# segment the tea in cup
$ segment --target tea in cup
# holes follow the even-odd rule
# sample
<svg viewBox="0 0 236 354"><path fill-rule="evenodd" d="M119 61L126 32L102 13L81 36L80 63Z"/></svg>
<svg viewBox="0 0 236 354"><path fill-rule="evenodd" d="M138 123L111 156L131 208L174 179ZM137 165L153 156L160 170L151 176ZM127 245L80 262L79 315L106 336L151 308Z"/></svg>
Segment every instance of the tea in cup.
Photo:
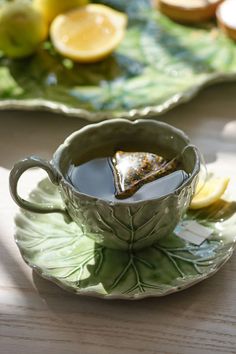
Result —
<svg viewBox="0 0 236 354"><path fill-rule="evenodd" d="M59 212L67 215L82 228L85 236L92 238L95 242L110 248L132 251L150 246L173 231L185 213L188 208L195 190L200 167L200 155L197 149L191 145L188 137L182 131L168 124L153 120L138 120L133 122L122 119L116 119L95 124L91 124L72 134L65 141L56 151L51 162L47 162L36 156L29 157L17 163L13 168L10 174L10 188L13 199L22 208L32 212L41 213L48 213ZM28 168L39 167L46 170L52 183L58 186L64 205L64 209L57 206L31 203L21 198L17 192L17 185L20 177Z"/></svg>

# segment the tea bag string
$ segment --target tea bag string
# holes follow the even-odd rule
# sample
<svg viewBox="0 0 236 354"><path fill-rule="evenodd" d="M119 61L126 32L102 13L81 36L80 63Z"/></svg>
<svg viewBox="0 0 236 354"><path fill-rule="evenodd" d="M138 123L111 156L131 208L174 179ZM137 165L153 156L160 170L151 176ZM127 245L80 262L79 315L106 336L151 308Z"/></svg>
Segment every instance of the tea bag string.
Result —
<svg viewBox="0 0 236 354"><path fill-rule="evenodd" d="M179 156L183 156L183 155L187 149L188 150L189 148L194 149L198 152L200 159L200 168L198 186L199 184L198 191L194 194L197 195L202 191L202 190L208 178L208 172L205 160L203 155L197 146L196 146L192 144L189 144L184 147Z"/></svg>

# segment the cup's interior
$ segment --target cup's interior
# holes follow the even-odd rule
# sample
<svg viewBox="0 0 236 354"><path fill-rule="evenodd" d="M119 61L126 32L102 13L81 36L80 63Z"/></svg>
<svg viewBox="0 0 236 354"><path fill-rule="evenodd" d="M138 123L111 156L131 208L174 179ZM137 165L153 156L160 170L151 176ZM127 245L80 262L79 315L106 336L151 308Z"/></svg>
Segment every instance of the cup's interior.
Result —
<svg viewBox="0 0 236 354"><path fill-rule="evenodd" d="M93 124L71 135L55 154L56 164L65 178L70 164L78 165L95 158L111 156L118 150L138 152L151 152L163 156L167 159L171 159L179 155L189 143L188 137L181 131L167 124L151 120L131 122L124 120L112 120L114 121L104 122L101 124ZM182 167L188 174L192 173L196 165L198 159L195 151L187 148L182 157Z"/></svg>

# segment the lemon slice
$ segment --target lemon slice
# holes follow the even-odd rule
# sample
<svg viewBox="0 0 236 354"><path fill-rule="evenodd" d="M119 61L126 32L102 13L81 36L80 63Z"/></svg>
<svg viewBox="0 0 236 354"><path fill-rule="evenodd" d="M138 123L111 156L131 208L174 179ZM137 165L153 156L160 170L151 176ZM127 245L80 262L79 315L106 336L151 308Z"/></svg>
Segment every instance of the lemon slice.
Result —
<svg viewBox="0 0 236 354"><path fill-rule="evenodd" d="M200 183L197 185L196 192L195 196L194 196L190 205L190 209L198 209L206 207L214 203L220 199L220 198L224 193L227 187L229 182L229 178L212 177L202 186Z"/></svg>
<svg viewBox="0 0 236 354"><path fill-rule="evenodd" d="M75 9L64 14L57 16L52 23L50 30L50 33L53 44L58 52L68 58L81 62L95 62L109 55L119 44L124 37L125 29L127 22L127 18L126 14L114 10L104 5L96 4L91 4Z"/></svg>

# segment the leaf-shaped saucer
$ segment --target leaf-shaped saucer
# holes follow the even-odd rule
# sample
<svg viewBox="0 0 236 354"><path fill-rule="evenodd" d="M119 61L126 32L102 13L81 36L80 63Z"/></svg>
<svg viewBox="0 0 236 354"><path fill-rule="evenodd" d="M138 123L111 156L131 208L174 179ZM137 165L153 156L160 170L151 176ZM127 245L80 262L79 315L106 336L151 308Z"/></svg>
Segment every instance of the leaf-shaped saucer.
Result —
<svg viewBox="0 0 236 354"><path fill-rule="evenodd" d="M77 294L96 296L110 299L114 298L125 299L140 299L152 296L163 296L189 287L200 281L205 279L212 275L229 259L233 252L236 238L236 203L220 200L216 205L197 212L191 212L186 215L186 220L195 219L200 223L211 228L213 232L210 239L197 246L183 240L173 234L167 236L151 247L131 253L109 249L98 245L84 235L78 226L73 222L68 224L60 214L41 215L23 211L16 216L16 242L26 263L45 278L54 282L64 288ZM46 179L40 182L38 186L31 194L30 199L39 202L50 202L60 201L60 195L55 187Z"/></svg>

